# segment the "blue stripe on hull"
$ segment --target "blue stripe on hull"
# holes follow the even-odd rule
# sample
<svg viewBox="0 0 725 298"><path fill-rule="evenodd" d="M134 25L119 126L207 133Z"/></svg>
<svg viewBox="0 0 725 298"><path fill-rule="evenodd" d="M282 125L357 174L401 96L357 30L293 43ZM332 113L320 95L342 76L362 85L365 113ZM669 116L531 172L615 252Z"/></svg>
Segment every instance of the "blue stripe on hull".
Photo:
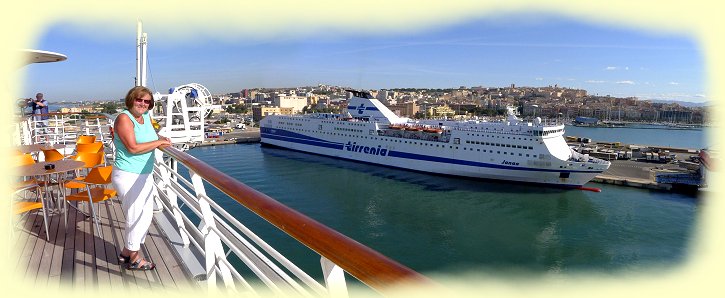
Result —
<svg viewBox="0 0 725 298"><path fill-rule="evenodd" d="M342 150L345 145L341 143L331 142L324 140L284 130L276 129L262 128L261 133L261 138L267 138L290 142L298 143L303 144L321 147Z"/></svg>
<svg viewBox="0 0 725 298"><path fill-rule="evenodd" d="M562 169L558 170L554 169L545 169L535 168L517 167L505 165L484 163L466 160L448 158L426 155L395 151L389 151L388 156L390 156L414 160L418 160L462 165L468 166L479 167L494 168L510 170L532 171L545 172L554 172L561 173L559 172L580 173L592 173L592 171L566 170Z"/></svg>
<svg viewBox="0 0 725 298"><path fill-rule="evenodd" d="M566 189L575 189L580 187L583 185L573 184L569 184L547 183L541 182L519 181L498 179L487 177L477 177L447 174L425 171L379 163L370 162L362 160L348 158L328 155L309 151L294 149L277 145L261 142L262 146L287 150L320 156L366 164L410 171L432 175L451 177L456 177L471 180L500 181L506 183L525 183L528 185L538 185L542 186Z"/></svg>

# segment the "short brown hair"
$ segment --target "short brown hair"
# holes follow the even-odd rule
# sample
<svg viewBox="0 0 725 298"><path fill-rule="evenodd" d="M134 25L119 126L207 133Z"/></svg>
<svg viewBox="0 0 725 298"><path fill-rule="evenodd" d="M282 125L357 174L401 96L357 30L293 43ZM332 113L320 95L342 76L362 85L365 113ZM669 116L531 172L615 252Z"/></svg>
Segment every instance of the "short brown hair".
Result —
<svg viewBox="0 0 725 298"><path fill-rule="evenodd" d="M132 88L128 91L128 92L125 98L125 104L127 108L127 109L131 109L133 106L136 99L141 97L141 95L145 93L151 96L151 102L148 107L149 111L150 110L154 107L154 102L153 95L151 91L151 90L146 87L142 86L137 86Z"/></svg>

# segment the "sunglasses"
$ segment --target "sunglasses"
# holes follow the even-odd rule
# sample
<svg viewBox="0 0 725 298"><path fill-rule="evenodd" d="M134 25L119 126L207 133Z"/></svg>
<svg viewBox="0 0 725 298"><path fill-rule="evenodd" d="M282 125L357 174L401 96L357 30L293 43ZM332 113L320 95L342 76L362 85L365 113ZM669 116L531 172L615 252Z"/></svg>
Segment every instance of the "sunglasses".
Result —
<svg viewBox="0 0 725 298"><path fill-rule="evenodd" d="M143 102L148 105L152 103L153 100L151 99L147 100L139 98L136 98L135 101L139 103Z"/></svg>

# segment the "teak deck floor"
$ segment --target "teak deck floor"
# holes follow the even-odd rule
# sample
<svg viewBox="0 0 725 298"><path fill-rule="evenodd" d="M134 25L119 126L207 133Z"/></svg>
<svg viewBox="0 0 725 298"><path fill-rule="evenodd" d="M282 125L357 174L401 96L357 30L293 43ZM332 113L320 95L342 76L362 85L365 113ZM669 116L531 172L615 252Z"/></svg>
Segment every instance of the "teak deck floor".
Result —
<svg viewBox="0 0 725 298"><path fill-rule="evenodd" d="M125 222L123 212L117 198L113 198L113 204L109 201L94 204L100 216L101 237L96 237L96 228L92 219L72 208L68 208L68 229L64 227L63 213L49 213L48 220L50 241L46 241L46 234L42 213L32 211L14 227L11 236L11 247L18 257L15 273L30 285L51 289L58 288L78 290L107 288L143 291L149 289L159 289L175 291L182 291L192 288L198 289L197 283L189 277L172 251L167 239L163 236L154 219L141 250L142 256L156 264L156 269L148 271L132 271L117 261L125 238L124 231ZM78 204L80 209L89 214L90 210L86 201Z"/></svg>

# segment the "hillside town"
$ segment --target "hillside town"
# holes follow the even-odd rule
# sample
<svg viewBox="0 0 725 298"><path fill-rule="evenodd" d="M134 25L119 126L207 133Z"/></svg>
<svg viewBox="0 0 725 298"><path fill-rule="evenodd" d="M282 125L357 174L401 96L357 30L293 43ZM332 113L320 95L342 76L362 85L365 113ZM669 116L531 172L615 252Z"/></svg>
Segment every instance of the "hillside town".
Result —
<svg viewBox="0 0 725 298"><path fill-rule="evenodd" d="M608 96L591 95L585 90L557 86L537 87L518 87L513 84L507 87L464 87L445 89L432 89L410 88L370 90L371 95L379 100L400 116L415 118L459 118L504 115L507 106L517 107L520 116L533 118L537 117L570 121L578 117L594 118L603 122L637 122L706 125L708 121L706 106L686 106L679 103L656 102L630 97L623 98ZM320 85L313 87L244 89L238 92L214 95L212 103L215 116L224 116L228 114L251 114L252 121L257 122L265 116L273 114L290 114L316 112L339 113L347 109L347 101L350 97L349 87ZM59 112L105 112L109 113L121 107L120 102L86 102L86 105L60 108Z"/></svg>

